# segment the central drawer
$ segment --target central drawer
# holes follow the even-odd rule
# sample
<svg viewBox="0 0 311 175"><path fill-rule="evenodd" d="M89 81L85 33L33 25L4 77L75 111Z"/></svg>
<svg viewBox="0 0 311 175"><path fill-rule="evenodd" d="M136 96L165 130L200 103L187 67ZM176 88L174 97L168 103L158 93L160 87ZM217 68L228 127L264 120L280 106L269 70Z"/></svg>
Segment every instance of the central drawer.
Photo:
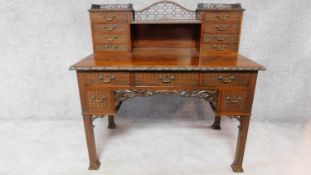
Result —
<svg viewBox="0 0 311 175"><path fill-rule="evenodd" d="M134 82L136 86L194 86L198 85L199 81L199 77L198 73L162 73L164 72L158 73L145 73L141 72L143 73L135 73L134 80Z"/></svg>
<svg viewBox="0 0 311 175"><path fill-rule="evenodd" d="M82 72L78 74L79 78L81 81L85 86L110 85L122 85L127 86L125 85L130 85L130 77L129 73L125 72Z"/></svg>

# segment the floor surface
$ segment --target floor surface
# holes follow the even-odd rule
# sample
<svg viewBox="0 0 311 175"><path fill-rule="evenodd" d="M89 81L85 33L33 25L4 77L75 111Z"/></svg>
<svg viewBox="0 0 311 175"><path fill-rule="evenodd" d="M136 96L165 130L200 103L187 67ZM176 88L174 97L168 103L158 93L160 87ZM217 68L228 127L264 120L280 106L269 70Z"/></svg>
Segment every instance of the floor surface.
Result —
<svg viewBox="0 0 311 175"><path fill-rule="evenodd" d="M140 99L133 102L126 102L121 108L116 119L117 127L114 131L107 129L107 118L95 120L95 130L98 152L102 165L98 171L87 171L88 164L87 150L82 120L64 121L1 121L0 126L0 175L97 175L101 174L107 175L220 175L233 174L230 165L233 159L238 130L237 128L238 122L234 119L224 118L222 122L222 130L214 130L209 127L213 121L212 114L209 109L196 110L198 105L203 105L200 101L185 104L181 99L179 109L171 109L169 103L159 104L148 110L143 110L144 104L137 108ZM283 175L311 174L311 121L299 124L273 123L255 121L251 122L245 157L244 168L246 175Z"/></svg>

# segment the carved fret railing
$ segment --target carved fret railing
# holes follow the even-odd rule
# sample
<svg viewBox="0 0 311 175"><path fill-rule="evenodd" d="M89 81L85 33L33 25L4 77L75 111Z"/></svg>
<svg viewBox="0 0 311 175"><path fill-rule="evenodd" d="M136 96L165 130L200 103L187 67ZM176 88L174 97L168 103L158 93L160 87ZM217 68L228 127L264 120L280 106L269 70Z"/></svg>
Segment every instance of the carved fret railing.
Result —
<svg viewBox="0 0 311 175"><path fill-rule="evenodd" d="M115 93L116 107L117 111L122 102L130 98L137 97L144 97L156 95L161 94L173 94L184 97L195 97L203 99L209 102L214 110L215 110L217 105L217 101L218 91L216 90L167 90L136 90L125 89L121 90L115 90L114 93Z"/></svg>
<svg viewBox="0 0 311 175"><path fill-rule="evenodd" d="M134 18L135 21L146 21L151 20L155 21L158 20L195 20L196 18L196 12L188 9L174 2L170 1L159 1L141 10L137 11L135 11Z"/></svg>

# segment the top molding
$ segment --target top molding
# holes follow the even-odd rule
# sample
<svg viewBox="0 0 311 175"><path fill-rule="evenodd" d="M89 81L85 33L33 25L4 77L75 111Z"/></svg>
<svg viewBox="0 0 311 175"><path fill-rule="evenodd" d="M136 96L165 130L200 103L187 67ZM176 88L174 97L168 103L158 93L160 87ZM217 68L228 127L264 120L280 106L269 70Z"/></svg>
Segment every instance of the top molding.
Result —
<svg viewBox="0 0 311 175"><path fill-rule="evenodd" d="M89 11L93 12L100 11L133 11L133 5L131 4L92 4L91 9Z"/></svg>
<svg viewBox="0 0 311 175"><path fill-rule="evenodd" d="M227 4L211 3L199 3L197 9L198 10L242 10L242 11L246 9L243 9L240 3L231 4Z"/></svg>
<svg viewBox="0 0 311 175"><path fill-rule="evenodd" d="M153 10L158 10L158 8L163 10L163 6L167 11L167 7L175 10L176 9L180 10L184 13L190 14L192 17L192 15L195 11L186 8L175 2L166 0L162 0L164 1L160 1L156 2L149 6L141 10L139 10L135 11L135 13L140 14L148 13L148 11ZM243 9L240 3L231 4L211 3L199 3L197 9L195 9L199 11L204 10L246 10L244 9ZM133 5L129 3L130 4L92 4L90 11L134 11L133 7Z"/></svg>

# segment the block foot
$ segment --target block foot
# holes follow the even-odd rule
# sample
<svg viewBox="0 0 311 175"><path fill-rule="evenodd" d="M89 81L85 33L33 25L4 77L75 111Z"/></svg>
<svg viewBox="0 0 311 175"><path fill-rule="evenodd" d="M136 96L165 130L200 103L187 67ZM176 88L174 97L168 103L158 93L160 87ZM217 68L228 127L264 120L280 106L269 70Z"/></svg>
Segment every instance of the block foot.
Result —
<svg viewBox="0 0 311 175"><path fill-rule="evenodd" d="M101 164L98 160L97 162L90 163L90 164L88 169L91 170L98 170Z"/></svg>
<svg viewBox="0 0 311 175"><path fill-rule="evenodd" d="M213 128L211 129L220 130L221 130L221 126L219 124L215 123L211 126Z"/></svg>
<svg viewBox="0 0 311 175"><path fill-rule="evenodd" d="M231 167L233 171L233 172L238 173L243 173L244 171L242 167L243 166L231 165Z"/></svg>
<svg viewBox="0 0 311 175"><path fill-rule="evenodd" d="M115 119L114 121L114 116L113 115L109 115L108 118L108 127L106 128L111 129L115 129L116 128Z"/></svg>

